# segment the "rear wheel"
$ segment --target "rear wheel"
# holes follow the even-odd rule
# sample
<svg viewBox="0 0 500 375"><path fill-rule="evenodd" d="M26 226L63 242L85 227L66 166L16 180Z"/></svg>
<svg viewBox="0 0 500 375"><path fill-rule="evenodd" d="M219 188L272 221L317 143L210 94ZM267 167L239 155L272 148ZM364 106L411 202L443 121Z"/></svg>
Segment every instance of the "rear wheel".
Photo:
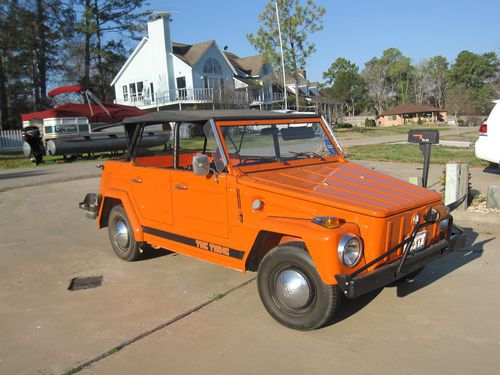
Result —
<svg viewBox="0 0 500 375"><path fill-rule="evenodd" d="M258 275L258 290L263 304L272 317L280 323L291 328L301 330L311 330L321 327L334 315L340 304L341 295L337 286L328 285L323 283L308 252L302 244L295 243L287 245L279 245L266 254L259 266Z"/></svg>
<svg viewBox="0 0 500 375"><path fill-rule="evenodd" d="M122 259L128 261L134 261L140 258L141 255L139 243L135 241L131 226L125 211L122 205L116 205L111 210L108 221L108 231L111 244L116 255Z"/></svg>

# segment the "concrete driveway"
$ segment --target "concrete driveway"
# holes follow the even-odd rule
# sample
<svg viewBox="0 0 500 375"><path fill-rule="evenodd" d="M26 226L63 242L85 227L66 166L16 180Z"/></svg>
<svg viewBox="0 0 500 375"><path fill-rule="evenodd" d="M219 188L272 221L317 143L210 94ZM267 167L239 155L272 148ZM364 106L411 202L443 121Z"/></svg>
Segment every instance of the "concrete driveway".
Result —
<svg viewBox="0 0 500 375"><path fill-rule="evenodd" d="M252 273L244 274L179 255L156 251L145 260L133 263L123 262L112 253L105 230L97 231L95 222L84 218L77 205L86 192L98 190L99 179L93 178L7 190L0 194L0 374L56 374L79 371L94 374L144 374L187 373L191 374L322 373L343 371L351 373L495 373L500 365L500 320L496 312L500 308L499 247L500 228L486 221L480 224L460 222L467 230L470 245L465 249L429 266L414 283L384 289L354 301L347 300L340 314L330 326L314 332L298 332L287 329L274 322L261 305ZM105 283L99 288L80 291L66 290L73 277L103 275Z"/></svg>

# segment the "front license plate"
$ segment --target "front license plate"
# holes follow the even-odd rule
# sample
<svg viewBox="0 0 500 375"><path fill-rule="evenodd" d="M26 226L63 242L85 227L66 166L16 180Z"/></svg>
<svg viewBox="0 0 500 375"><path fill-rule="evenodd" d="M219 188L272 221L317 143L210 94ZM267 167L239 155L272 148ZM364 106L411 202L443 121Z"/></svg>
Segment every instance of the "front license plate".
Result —
<svg viewBox="0 0 500 375"><path fill-rule="evenodd" d="M418 232L415 237L412 245L410 249L410 253L413 253L418 251L425 247L425 244L427 232L425 231L420 231L422 232Z"/></svg>

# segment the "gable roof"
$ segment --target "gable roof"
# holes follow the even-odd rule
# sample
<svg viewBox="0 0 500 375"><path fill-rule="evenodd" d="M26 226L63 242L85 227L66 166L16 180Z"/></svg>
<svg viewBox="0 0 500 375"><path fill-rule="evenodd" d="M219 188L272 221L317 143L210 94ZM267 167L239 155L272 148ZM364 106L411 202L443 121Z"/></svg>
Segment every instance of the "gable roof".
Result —
<svg viewBox="0 0 500 375"><path fill-rule="evenodd" d="M247 74L251 76L260 76L261 71L264 64L265 60L263 55L256 55L240 58L236 54L229 52L224 52L224 53L233 66Z"/></svg>
<svg viewBox="0 0 500 375"><path fill-rule="evenodd" d="M406 103L407 104L402 104L388 110L380 114L379 117L383 116L394 115L400 115L408 113L412 113L435 112L441 112L446 110L438 108L430 105L421 105Z"/></svg>
<svg viewBox="0 0 500 375"><path fill-rule="evenodd" d="M173 54L186 63L192 67L198 62L205 53L215 42L214 40L209 40L204 42L193 44L187 44L172 42Z"/></svg>
<svg viewBox="0 0 500 375"><path fill-rule="evenodd" d="M149 39L147 37L143 37L143 38L123 65L118 72L110 84L110 86L114 86L118 80L124 72L141 49L146 43Z"/></svg>

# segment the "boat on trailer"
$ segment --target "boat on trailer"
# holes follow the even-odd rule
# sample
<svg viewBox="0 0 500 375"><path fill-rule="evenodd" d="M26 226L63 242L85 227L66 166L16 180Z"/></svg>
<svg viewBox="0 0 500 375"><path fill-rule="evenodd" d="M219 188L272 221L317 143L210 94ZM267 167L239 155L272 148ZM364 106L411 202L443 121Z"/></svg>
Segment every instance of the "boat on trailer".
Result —
<svg viewBox="0 0 500 375"><path fill-rule="evenodd" d="M23 130L23 151L26 157L30 158L37 164L42 163L44 155L72 155L101 152L119 152L127 149L127 138L121 122L125 117L143 115L147 112L136 107L109 103L103 103L91 92L80 85L60 87L52 90L47 94L52 99L53 107L46 110L21 115ZM68 102L58 105L56 97L61 97L63 93L79 97L80 102ZM165 135L152 134L152 137L159 136L163 139Z"/></svg>

